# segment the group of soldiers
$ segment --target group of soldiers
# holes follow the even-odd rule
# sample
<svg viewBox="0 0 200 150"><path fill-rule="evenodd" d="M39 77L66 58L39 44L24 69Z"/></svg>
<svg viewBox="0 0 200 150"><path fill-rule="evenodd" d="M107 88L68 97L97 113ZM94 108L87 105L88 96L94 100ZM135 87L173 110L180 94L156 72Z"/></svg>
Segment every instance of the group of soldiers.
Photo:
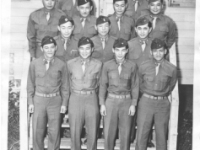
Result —
<svg viewBox="0 0 200 150"><path fill-rule="evenodd" d="M113 0L114 14L107 16L99 16L97 19L94 15L94 2L91 0L42 0L44 7L31 13L29 18L28 25L27 36L29 43L29 50L32 62L30 63L27 87L29 110L33 115L33 150L43 150L47 124L48 122L48 150L59 150L60 146L60 130L61 114L68 113L71 137L71 150L81 150L81 134L84 125L86 127L87 137L87 150L97 150L97 134L101 116L103 117L104 135L104 146L105 150L114 150L116 134L119 129L120 150L130 150L131 132L135 126L133 123L135 119L137 124L136 150L147 150L147 143L152 126L154 123L156 135L156 150L167 150L167 135L170 107L170 102L168 98L172 91L177 81L177 69L165 58L170 48L176 40L177 36L177 31L175 23L168 17L164 14L164 4L163 0Z"/></svg>

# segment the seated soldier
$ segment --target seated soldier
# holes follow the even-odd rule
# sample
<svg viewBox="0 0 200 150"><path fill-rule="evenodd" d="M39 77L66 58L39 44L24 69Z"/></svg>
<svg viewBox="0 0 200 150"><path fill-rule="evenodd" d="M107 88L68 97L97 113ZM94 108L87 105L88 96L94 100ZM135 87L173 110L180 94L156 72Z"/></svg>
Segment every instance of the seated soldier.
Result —
<svg viewBox="0 0 200 150"><path fill-rule="evenodd" d="M97 19L96 24L96 29L98 33L99 34L90 39L93 41L94 45L94 52L92 53L92 57L97 59L103 62L105 62L114 58L114 55L112 51L113 45L116 38L108 34L110 29L110 21L108 17L103 16L99 16Z"/></svg>
<svg viewBox="0 0 200 150"><path fill-rule="evenodd" d="M91 57L92 52L94 47L93 42L89 38L83 37L78 42L79 57L69 60L67 63L69 77L71 88L71 93L69 101L69 120L71 136L71 150L81 150L81 135L83 126L85 125L87 133L87 150L97 150L97 129L99 125L99 109L98 100L96 92L98 90L99 82L100 75L102 66L102 62L98 60Z"/></svg>
<svg viewBox="0 0 200 150"><path fill-rule="evenodd" d="M32 58L33 59L38 58L43 55L43 54L40 48L42 39L46 36L50 36L54 37L58 35L58 31L57 27L59 18L63 15L66 15L60 10L55 8L56 2L56 0L42 0L43 5L44 7L35 11L30 14L28 23L27 32L27 36L29 44L29 51Z"/></svg>
<svg viewBox="0 0 200 150"><path fill-rule="evenodd" d="M138 70L140 85L140 91L142 95L138 105L137 124L137 133L136 146L136 150L147 150L147 142L150 131L152 127L153 121L155 125L156 141L156 149L161 150L167 150L167 137L170 113L170 102L168 98L175 86L177 79L177 69L174 65L167 61L164 57L167 52L166 46L165 42L160 39L153 39L151 46L151 53L153 58L143 63L139 66L139 72Z"/></svg>
<svg viewBox="0 0 200 150"><path fill-rule="evenodd" d="M125 58L125 57L128 52L128 44L126 40L120 38L115 41L113 48L113 52L116 58L109 61L104 64L101 77L99 97L101 108L101 115L104 116L104 139L105 137L104 146L105 150L114 150L116 133L119 128L120 150L130 150L130 141L131 125L133 117L135 113L135 107L137 104L139 89L139 79L137 73L137 67L135 63Z"/></svg>
<svg viewBox="0 0 200 150"><path fill-rule="evenodd" d="M134 20L126 15L124 13L128 5L127 4L127 0L113 0L114 14L110 15L109 18L111 22L111 28L109 32L110 35L115 37L118 38L122 38L126 40L130 40L131 38L135 37L134 24Z"/></svg>
<svg viewBox="0 0 200 150"><path fill-rule="evenodd" d="M58 30L60 31L60 35L59 35L53 38L56 40L57 46L57 50L55 56L56 56L62 60L65 61L69 61L67 60L73 59L73 58L78 56L78 40L75 39L72 35L72 33L74 29L74 22L71 17L67 16L62 16L59 20Z"/></svg>
<svg viewBox="0 0 200 150"><path fill-rule="evenodd" d="M84 37L88 37L90 38L96 35L97 33L96 29L95 28L96 21L96 17L92 15L90 15L91 10L92 12L93 6L92 0L78 0L77 8L80 14L73 17L75 28L73 32L73 34L75 37L75 38L79 40L80 38Z"/></svg>

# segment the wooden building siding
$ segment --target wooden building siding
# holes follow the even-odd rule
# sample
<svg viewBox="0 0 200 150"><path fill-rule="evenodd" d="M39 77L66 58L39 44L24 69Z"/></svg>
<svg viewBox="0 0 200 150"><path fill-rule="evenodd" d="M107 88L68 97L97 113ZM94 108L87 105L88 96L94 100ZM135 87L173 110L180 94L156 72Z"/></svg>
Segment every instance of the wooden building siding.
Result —
<svg viewBox="0 0 200 150"><path fill-rule="evenodd" d="M178 59L179 72L180 80L180 84L193 84L193 74L194 52L194 26L195 8L177 8L171 7L166 9L166 14L172 18L176 22L178 29L179 34L177 52L178 56L177 61ZM27 28L28 17L30 13L37 9L42 7L42 4L40 0L31 0L29 1L12 1L11 6L11 50L10 52L14 54L14 74L15 78L20 79L22 74L23 53L28 50L28 44L26 36ZM104 8L103 13L100 14L108 14L113 13L112 0L106 0L106 5L100 8ZM102 0L101 3L105 2L105 0Z"/></svg>

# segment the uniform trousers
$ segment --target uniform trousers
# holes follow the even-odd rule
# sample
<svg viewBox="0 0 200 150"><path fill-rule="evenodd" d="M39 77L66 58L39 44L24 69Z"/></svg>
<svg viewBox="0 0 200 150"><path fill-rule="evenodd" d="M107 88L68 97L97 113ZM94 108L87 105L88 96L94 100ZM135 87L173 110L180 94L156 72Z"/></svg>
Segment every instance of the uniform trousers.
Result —
<svg viewBox="0 0 200 150"><path fill-rule="evenodd" d="M106 115L104 118L104 126L105 150L114 150L116 133L117 133L117 129L119 128L120 147L120 150L130 150L130 141L131 125L133 117L128 115L129 109L131 105L131 99L124 99L110 98L108 97L105 104L106 108Z"/></svg>
<svg viewBox="0 0 200 150"><path fill-rule="evenodd" d="M86 129L87 133L87 150L96 150L97 148L97 129L99 125L99 118L100 118L98 101L96 93L90 94L89 95L83 94L72 93L69 101L69 120L71 136L71 150L81 150L81 135L84 124L85 124Z"/></svg>
<svg viewBox="0 0 200 150"><path fill-rule="evenodd" d="M60 118L61 120L60 110L62 102L61 98L60 96L50 97L52 98L47 98L36 96L34 98L34 104L33 123L33 150L43 150L44 148L44 139L46 131L47 124L48 122L48 132L47 130L48 136L48 150L59 150L60 140Z"/></svg>
<svg viewBox="0 0 200 150"><path fill-rule="evenodd" d="M154 122L155 127L156 139L156 149L159 150L167 150L167 135L169 118L170 110L170 103L168 99L162 99L160 100L152 99L142 96L139 102L138 106L137 125L137 133L136 146L136 150L146 150L147 148L147 143L149 135L149 133L152 128L152 123Z"/></svg>

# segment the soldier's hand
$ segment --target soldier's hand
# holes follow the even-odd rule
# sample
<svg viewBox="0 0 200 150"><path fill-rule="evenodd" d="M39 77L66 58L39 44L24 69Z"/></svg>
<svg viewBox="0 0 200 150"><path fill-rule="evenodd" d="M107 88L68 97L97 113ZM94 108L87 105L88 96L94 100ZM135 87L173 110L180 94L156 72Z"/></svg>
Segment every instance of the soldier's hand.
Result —
<svg viewBox="0 0 200 150"><path fill-rule="evenodd" d="M101 105L100 112L102 116L106 116L106 109L105 105Z"/></svg>
<svg viewBox="0 0 200 150"><path fill-rule="evenodd" d="M34 105L32 104L30 105L29 106L29 113L33 113L34 111Z"/></svg>
<svg viewBox="0 0 200 150"><path fill-rule="evenodd" d="M64 114L65 113L67 109L65 105L64 107L62 104L60 111L60 113Z"/></svg>
<svg viewBox="0 0 200 150"><path fill-rule="evenodd" d="M133 105L131 105L129 109L129 111L128 115L133 116L135 113L135 106Z"/></svg>

